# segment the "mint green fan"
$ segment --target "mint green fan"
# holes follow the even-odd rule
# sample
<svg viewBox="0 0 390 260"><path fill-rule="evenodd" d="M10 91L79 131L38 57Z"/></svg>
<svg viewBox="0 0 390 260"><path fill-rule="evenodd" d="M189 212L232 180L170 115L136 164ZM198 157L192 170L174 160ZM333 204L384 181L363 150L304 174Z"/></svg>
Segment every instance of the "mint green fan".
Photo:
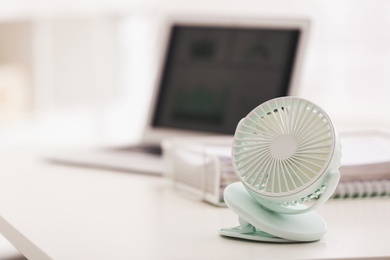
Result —
<svg viewBox="0 0 390 260"><path fill-rule="evenodd" d="M232 150L232 161L234 169L241 182L231 184L224 190L224 198L226 203L239 217L240 226L235 228L221 229L221 235L261 241L280 242L302 241L303 242L319 240L326 233L326 222L313 210L328 200L336 188L340 177L339 169L341 157L341 147L338 136L329 117L321 108L309 101L295 97L282 97L270 100L258 106L239 122L235 132Z"/></svg>

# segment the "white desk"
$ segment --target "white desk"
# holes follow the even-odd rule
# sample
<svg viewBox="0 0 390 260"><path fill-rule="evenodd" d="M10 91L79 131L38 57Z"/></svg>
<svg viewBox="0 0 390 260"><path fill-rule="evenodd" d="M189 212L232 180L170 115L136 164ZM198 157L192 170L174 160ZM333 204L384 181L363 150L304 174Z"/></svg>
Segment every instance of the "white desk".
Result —
<svg viewBox="0 0 390 260"><path fill-rule="evenodd" d="M141 175L53 165L40 161L36 153L18 148L0 151L0 232L7 238L29 259L206 259L309 259L390 257L390 249L388 235L390 231L390 199L380 199L341 201L330 201L318 210L328 223L328 231L321 241L312 243L294 244L278 244L250 242L220 237L218 233L219 228L237 225L236 215L227 208L219 208L187 198L170 189L161 178Z"/></svg>

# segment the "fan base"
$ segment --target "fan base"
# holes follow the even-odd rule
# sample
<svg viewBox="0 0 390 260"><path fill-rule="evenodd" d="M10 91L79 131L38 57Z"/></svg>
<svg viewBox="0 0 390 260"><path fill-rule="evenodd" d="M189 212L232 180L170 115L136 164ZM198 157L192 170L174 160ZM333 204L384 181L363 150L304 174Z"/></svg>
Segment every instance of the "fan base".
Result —
<svg viewBox="0 0 390 260"><path fill-rule="evenodd" d="M252 231L248 232L245 229L244 231L241 225L237 227L221 229L220 232L221 235L224 236L242 239L256 241L267 242L288 243L297 242L295 241L289 240L273 236L265 232L256 229Z"/></svg>
<svg viewBox="0 0 390 260"><path fill-rule="evenodd" d="M293 242L307 242L318 241L325 234L327 227L325 222L320 215L313 211L295 215L278 213L270 211L262 207L247 191L241 182L237 182L229 185L225 190L224 195L225 202L231 210L232 210L238 215L241 226L232 228L220 229L220 235L225 236L257 241L284 243ZM299 207L305 208L304 204Z"/></svg>

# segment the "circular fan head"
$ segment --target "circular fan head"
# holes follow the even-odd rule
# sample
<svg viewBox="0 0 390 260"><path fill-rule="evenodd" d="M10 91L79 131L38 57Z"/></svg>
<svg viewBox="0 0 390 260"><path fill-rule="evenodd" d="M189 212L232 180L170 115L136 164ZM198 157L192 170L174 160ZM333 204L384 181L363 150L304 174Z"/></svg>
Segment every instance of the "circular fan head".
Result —
<svg viewBox="0 0 390 260"><path fill-rule="evenodd" d="M235 172L251 194L261 203L289 206L304 202L318 196L326 189L327 179L326 173L338 167L340 162L339 145L335 130L328 116L321 108L309 101L295 97L283 97L270 100L258 106L239 122L235 133L232 151L232 159ZM278 207L271 206L273 210Z"/></svg>

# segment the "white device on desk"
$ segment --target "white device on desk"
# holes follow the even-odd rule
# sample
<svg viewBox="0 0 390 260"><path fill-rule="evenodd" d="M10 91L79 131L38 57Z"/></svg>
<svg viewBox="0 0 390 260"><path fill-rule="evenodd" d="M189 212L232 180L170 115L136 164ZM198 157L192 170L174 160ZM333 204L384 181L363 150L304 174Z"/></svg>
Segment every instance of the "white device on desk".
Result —
<svg viewBox="0 0 390 260"><path fill-rule="evenodd" d="M225 203L235 212L239 215L240 227L220 230L221 235L254 240L273 242L288 242L295 241L306 242L318 240L323 236L326 230L326 222L317 214L313 210L328 200L335 190L340 179L341 147L338 135L329 117L321 108L309 101L294 97L283 97L270 100L258 106L239 122L236 130L232 147L232 161L234 169L241 182L233 183L226 188L224 193Z"/></svg>
<svg viewBox="0 0 390 260"><path fill-rule="evenodd" d="M273 19L275 20L243 18L208 18L174 17L167 22L164 46L160 61L159 72L142 141L139 145L120 149L103 149L82 153L78 152L54 157L52 161L123 170L138 171L161 174L163 169L162 160L159 155L161 151L160 145L162 140L169 137L207 135L233 135L237 123L247 112L258 104L276 97L294 94L298 80L308 29L308 20L299 20ZM124 111L123 118L127 117Z"/></svg>

